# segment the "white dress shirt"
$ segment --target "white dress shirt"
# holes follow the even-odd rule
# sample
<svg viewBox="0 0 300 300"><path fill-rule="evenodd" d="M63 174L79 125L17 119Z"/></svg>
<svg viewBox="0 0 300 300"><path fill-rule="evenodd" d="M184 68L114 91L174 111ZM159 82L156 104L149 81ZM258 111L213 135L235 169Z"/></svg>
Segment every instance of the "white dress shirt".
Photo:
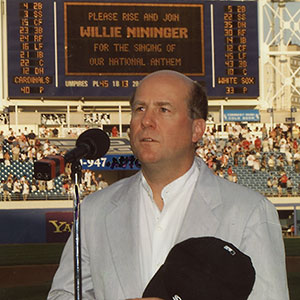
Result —
<svg viewBox="0 0 300 300"><path fill-rule="evenodd" d="M154 201L151 189L143 175L141 177L140 189L139 222L140 233L139 254L143 286L146 286L152 277L164 262L170 250L174 245L184 217L199 174L199 170L194 162L191 168L182 176L164 187L161 194L164 204L161 212Z"/></svg>

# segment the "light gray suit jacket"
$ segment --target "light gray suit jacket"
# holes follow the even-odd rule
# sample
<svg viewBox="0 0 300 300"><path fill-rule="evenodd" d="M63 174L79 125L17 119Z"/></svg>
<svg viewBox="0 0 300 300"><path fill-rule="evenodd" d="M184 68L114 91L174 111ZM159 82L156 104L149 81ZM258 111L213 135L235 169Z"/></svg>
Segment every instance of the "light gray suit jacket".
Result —
<svg viewBox="0 0 300 300"><path fill-rule="evenodd" d="M285 300L289 299L286 276L285 257L281 229L276 210L270 202L258 193L214 175L201 159L197 159L200 174L176 242L180 242L190 237L215 236L231 243L250 256L256 271L256 281L249 300ZM141 297L145 287L142 286L138 256L138 211L140 172L133 176L119 181L103 190L93 193L84 200L81 206L82 279L83 291L83 299L114 300ZM51 290L47 299L73 300L73 260L72 235L65 247L58 270L54 278Z"/></svg>

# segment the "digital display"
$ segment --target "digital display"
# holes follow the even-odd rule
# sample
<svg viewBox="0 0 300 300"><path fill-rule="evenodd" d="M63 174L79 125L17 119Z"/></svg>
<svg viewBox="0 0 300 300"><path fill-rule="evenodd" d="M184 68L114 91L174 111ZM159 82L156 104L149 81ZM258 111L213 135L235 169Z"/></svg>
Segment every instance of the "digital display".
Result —
<svg viewBox="0 0 300 300"><path fill-rule="evenodd" d="M224 56L225 76L220 76L217 78L218 84L225 85L225 95L244 94L248 94L248 85L255 85L256 79L257 76L249 76L248 67L248 61L251 61L247 57L247 48L250 43L247 37L247 31L249 30L249 26L247 23L247 7L244 5L226 5L224 8L224 43L225 51Z"/></svg>
<svg viewBox="0 0 300 300"><path fill-rule="evenodd" d="M7 4L8 84L8 97L26 99L39 98L68 98L89 99L115 97L129 97L144 75L162 69L172 69L183 73L204 85L209 97L242 97L246 98L259 96L258 81L258 52L257 7L256 1L192 1L188 4L179 1L164 3L128 2L84 1L29 1L9 0Z"/></svg>
<svg viewBox="0 0 300 300"><path fill-rule="evenodd" d="M161 68L175 67L182 72L188 75L204 76L203 4L195 5L158 4L154 7L149 4L112 4L97 3L89 4L66 2L65 7L65 25L66 39L65 47L66 75L143 75ZM190 57L186 57L186 49L190 49L189 53ZM189 23L190 18L194 19L196 23Z"/></svg>

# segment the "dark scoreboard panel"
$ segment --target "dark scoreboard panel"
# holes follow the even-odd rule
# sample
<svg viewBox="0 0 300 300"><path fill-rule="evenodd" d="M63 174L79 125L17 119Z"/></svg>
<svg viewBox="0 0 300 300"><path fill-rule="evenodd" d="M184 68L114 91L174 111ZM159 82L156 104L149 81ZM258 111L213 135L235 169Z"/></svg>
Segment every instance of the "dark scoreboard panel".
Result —
<svg viewBox="0 0 300 300"><path fill-rule="evenodd" d="M162 69L172 69L182 72L205 85L209 97L248 98L259 96L258 77L258 42L257 7L256 1L190 1L187 5L184 1L157 3L122 1L115 2L99 1L32 1L8 0L7 4L8 88L10 98L78 98L93 99L101 97L125 97L130 95L143 76L151 72Z"/></svg>

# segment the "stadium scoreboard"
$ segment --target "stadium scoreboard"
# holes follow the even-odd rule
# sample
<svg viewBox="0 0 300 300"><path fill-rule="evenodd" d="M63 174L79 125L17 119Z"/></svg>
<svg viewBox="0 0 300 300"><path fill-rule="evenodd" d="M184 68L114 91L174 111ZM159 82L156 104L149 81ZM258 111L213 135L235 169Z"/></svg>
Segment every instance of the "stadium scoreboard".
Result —
<svg viewBox="0 0 300 300"><path fill-rule="evenodd" d="M7 6L8 88L8 97L21 99L36 98L93 99L101 97L128 97L138 85L143 76L151 72L162 69L172 69L183 73L205 86L209 97L251 98L259 96L258 79L258 40L257 7L256 1L202 1L154 3L145 2L69 1L30 1L8 0Z"/></svg>

